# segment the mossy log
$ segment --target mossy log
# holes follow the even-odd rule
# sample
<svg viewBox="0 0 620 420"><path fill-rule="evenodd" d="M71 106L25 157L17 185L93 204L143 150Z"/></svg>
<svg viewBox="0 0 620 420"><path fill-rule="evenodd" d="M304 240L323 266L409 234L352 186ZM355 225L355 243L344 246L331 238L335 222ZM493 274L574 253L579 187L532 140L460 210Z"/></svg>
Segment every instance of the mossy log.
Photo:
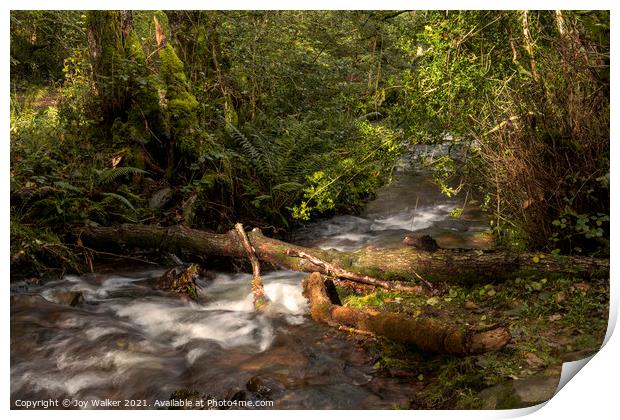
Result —
<svg viewBox="0 0 620 420"><path fill-rule="evenodd" d="M314 272L303 281L304 294L309 301L311 315L314 320L333 326L340 326L349 327L362 332L367 332L386 337L395 341L414 345L426 352L455 354L460 355L475 354L500 350L511 340L511 335L508 329L504 327L497 327L484 331L475 331L459 325L447 322L441 319L422 315L413 317L400 314L367 309L356 309L335 304L329 289L334 287L330 280L325 280L320 273Z"/></svg>
<svg viewBox="0 0 620 420"><path fill-rule="evenodd" d="M247 236L259 260L274 266L302 272L318 272L356 283L414 293L431 292L421 279L434 282L458 283L469 282L494 282L512 275L535 272L545 275L552 273L582 276L609 275L609 260L584 257L568 257L545 254L522 253L518 254L505 251L481 251L455 252L445 249L428 252L409 247L394 249L382 249L366 248L352 252L307 248L264 236L259 229L253 229ZM175 253L187 252L202 256L222 256L246 258L248 254L236 230L221 234L212 233L180 226L162 227L157 226L124 224L116 227L88 227L81 234L82 241L91 248L104 250L122 245L130 247L158 249ZM405 280L400 282L391 280Z"/></svg>

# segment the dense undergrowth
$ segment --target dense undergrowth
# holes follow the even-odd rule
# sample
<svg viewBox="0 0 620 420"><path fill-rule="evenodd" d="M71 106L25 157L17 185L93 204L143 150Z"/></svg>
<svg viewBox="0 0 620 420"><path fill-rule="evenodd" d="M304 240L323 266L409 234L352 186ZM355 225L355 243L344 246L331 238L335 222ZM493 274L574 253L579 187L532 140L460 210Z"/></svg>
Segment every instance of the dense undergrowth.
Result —
<svg viewBox="0 0 620 420"><path fill-rule="evenodd" d="M225 232L238 220L280 236L302 221L336 212L356 212L389 177L406 145L450 140L469 146L460 162L445 156L429 162L444 193L453 195L462 188L485 203L495 234L504 246L606 256L609 248L609 14L605 12L346 12L94 11L90 12L14 11L11 18L11 271L41 276L48 268L76 271L87 269L93 260L79 239L80 226L128 223L180 224Z"/></svg>
<svg viewBox="0 0 620 420"><path fill-rule="evenodd" d="M372 123L352 105L362 101L366 86L342 86L342 78L351 71L345 64L353 52L342 50L336 32L325 37L315 25L328 25L336 16L322 13L320 22L291 20L295 15L245 12L235 21L218 12L100 12L58 14L58 23L51 20L54 14L19 12L12 16L11 177L11 252L13 269L40 275L48 266L75 271L89 267L90 256L79 240L79 226L131 223L181 224L225 232L237 221L260 227L273 234L284 234L296 221L334 212L355 212L389 178L403 141L398 132L380 123ZM45 64L62 68L63 77L46 69L24 44L55 43L60 36L68 46ZM69 20L82 29L80 33L54 33L54 25L62 27ZM248 32L262 38L240 41L254 25L262 25ZM26 81L25 75L39 82L35 85Z"/></svg>

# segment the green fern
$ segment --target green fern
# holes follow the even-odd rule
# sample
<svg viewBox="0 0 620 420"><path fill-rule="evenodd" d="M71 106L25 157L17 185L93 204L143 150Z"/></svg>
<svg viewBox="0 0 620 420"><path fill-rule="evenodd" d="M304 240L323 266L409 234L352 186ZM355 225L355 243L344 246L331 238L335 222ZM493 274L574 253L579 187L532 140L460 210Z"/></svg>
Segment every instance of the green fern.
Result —
<svg viewBox="0 0 620 420"><path fill-rule="evenodd" d="M285 182L280 184L279 184L272 188L272 191L277 192L275 191L284 192L293 192L301 190L303 187L303 185L299 183L295 182Z"/></svg>
<svg viewBox="0 0 620 420"><path fill-rule="evenodd" d="M250 160L254 162L260 158L260 153L254 146L251 142L238 128L231 124L228 124L229 131L232 138L240 145L242 150L246 156L250 158Z"/></svg>
<svg viewBox="0 0 620 420"><path fill-rule="evenodd" d="M115 193L103 193L101 194L107 197L103 199L101 203L108 203L115 199L119 201L124 204L133 211L136 212L136 210L134 206L123 196Z"/></svg>
<svg viewBox="0 0 620 420"><path fill-rule="evenodd" d="M258 208L261 207L263 201L268 200L272 200L272 196L270 195L260 195L253 199L251 204Z"/></svg>
<svg viewBox="0 0 620 420"><path fill-rule="evenodd" d="M149 172L139 168L127 166L122 166L124 167L120 167L105 169L101 171L98 171L98 177L97 184L102 185L108 184L121 177L129 175L140 174L148 174Z"/></svg>
<svg viewBox="0 0 620 420"><path fill-rule="evenodd" d="M369 112L369 113L359 116L358 119L359 121L366 120L375 119L383 117L383 114L379 112Z"/></svg>
<svg viewBox="0 0 620 420"><path fill-rule="evenodd" d="M76 187L73 185L69 183L62 181L58 181L54 182L55 186L60 188L65 191L69 191L81 194L84 191L80 188Z"/></svg>
<svg viewBox="0 0 620 420"><path fill-rule="evenodd" d="M234 141L239 145L243 154L260 175L266 178L273 176L275 168L277 168L279 162L273 148L272 143L259 133L255 132L250 135L251 139L237 128L229 123L229 132Z"/></svg>

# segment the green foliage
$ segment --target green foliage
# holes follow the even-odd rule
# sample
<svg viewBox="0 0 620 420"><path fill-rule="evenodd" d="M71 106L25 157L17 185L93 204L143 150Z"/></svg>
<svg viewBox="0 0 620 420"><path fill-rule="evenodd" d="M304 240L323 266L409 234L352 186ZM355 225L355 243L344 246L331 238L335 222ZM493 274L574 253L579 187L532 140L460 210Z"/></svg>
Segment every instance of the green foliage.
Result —
<svg viewBox="0 0 620 420"><path fill-rule="evenodd" d="M63 59L70 55L74 48L85 43L86 39L83 29L85 17L80 11L66 11L59 13L54 11L36 10L13 10L10 15L10 52L11 80L13 85L32 84L44 84L49 80L56 82L62 80L63 74Z"/></svg>
<svg viewBox="0 0 620 420"><path fill-rule="evenodd" d="M44 276L50 274L50 267L63 267L57 274L62 274L63 270L81 271L82 263L72 248L66 245L62 239L48 228L33 226L24 223L17 217L12 217L10 225L10 246L11 258L10 262L12 272L19 271L25 276Z"/></svg>
<svg viewBox="0 0 620 420"><path fill-rule="evenodd" d="M440 187L442 193L449 197L453 196L459 193L462 186L462 184L457 187L451 185L454 179L459 176L457 169L457 165L454 158L448 154L434 159L427 158L425 164L432 169L434 182Z"/></svg>
<svg viewBox="0 0 620 420"><path fill-rule="evenodd" d="M609 216L603 213L589 214L590 213L579 214L569 207L566 207L564 211L559 215L559 219L553 220L552 224L557 230L551 235L551 241L561 246L567 243L572 248L568 251L580 252L584 251L579 245L589 242L598 243L598 248L602 251L603 255L609 253L610 240L607 233L609 228Z"/></svg>
<svg viewBox="0 0 620 420"><path fill-rule="evenodd" d="M127 166L110 167L116 151L105 148L94 150L89 142L84 142L75 126L61 117L64 104L56 99L58 94L64 92L64 87L58 90L39 90L12 97L11 120L11 236L12 268L28 275L44 275L51 268L79 271L83 269L84 259L80 254L85 251L75 244L75 227L87 224L106 224L122 222L138 222L150 214L143 200L132 192L128 182L135 176L146 176L147 171ZM43 102L45 106L39 106L37 102Z"/></svg>
<svg viewBox="0 0 620 420"><path fill-rule="evenodd" d="M98 177L97 182L104 185L112 182L118 178L124 177L128 175L132 175L147 174L148 172L138 168L127 166L120 167L107 168L100 171L97 171L99 176Z"/></svg>
<svg viewBox="0 0 620 420"><path fill-rule="evenodd" d="M185 84L187 81L184 71L184 64L178 57L171 45L168 44L159 51L160 65L160 71L163 78L167 85L178 88Z"/></svg>
<svg viewBox="0 0 620 420"><path fill-rule="evenodd" d="M345 206L352 210L360 207L391 174L391 170L397 157L401 152L399 140L399 133L377 124L372 124L366 121L357 121L353 128L357 131L357 147L344 151L340 149L335 150L339 157L336 164L323 170L316 171L306 177L308 185L304 190L303 201L292 208L293 216L300 219L308 220L313 210L319 214Z"/></svg>
<svg viewBox="0 0 620 420"><path fill-rule="evenodd" d="M350 307L359 309L363 309L368 307L372 307L381 308L383 304L384 297L381 291L362 296L352 295L346 297L343 304Z"/></svg>
<svg viewBox="0 0 620 420"><path fill-rule="evenodd" d="M198 103L194 95L188 91L187 80L185 75L183 62L179 59L171 45L169 44L159 51L160 65L160 75L166 85L166 93L167 105L171 130L171 136L177 141L180 152L191 155L200 155L202 152L198 130L198 119L197 115Z"/></svg>
<svg viewBox="0 0 620 420"><path fill-rule="evenodd" d="M389 177L406 140L416 143L445 141L448 134L466 150L464 161L446 156L427 162L434 169L435 179L445 193L452 196L467 186L474 197L482 197L492 217L494 233L505 243L521 246L549 244L563 252L606 252L609 228L609 166L608 147L609 25L607 12L563 12L563 34L558 33L558 15L551 12L528 12L531 40L523 37L524 12L440 11L392 13L377 11L142 11L15 11L11 13L11 130L12 192L24 198L11 210L33 229L54 223L53 233L64 239L72 224L146 220L159 223L181 223L225 231L237 220L277 231L302 221L339 212L356 212ZM145 205L156 190L170 187L173 197L166 207L153 212Z"/></svg>
<svg viewBox="0 0 620 420"><path fill-rule="evenodd" d="M463 182L475 196L487 197L487 209L493 216L494 231L501 244L536 247L556 247L565 252L605 252L606 242L591 240L600 233L599 238L608 239L609 226L602 221L599 232L571 222L575 232L559 231L553 221L566 218L567 209L583 216L582 220L609 214L608 190L600 181L609 170L609 12L448 11L416 12L397 22L401 32L397 45L411 62L389 81L397 95L394 105L387 110L390 119L404 124L414 143L445 141L446 133L459 143L468 145L466 159L459 171L465 178ZM452 158L444 157L432 162L438 184L447 195L456 192L449 181L454 179L456 165Z"/></svg>
<svg viewBox="0 0 620 420"><path fill-rule="evenodd" d="M91 11L84 14L57 12L45 14L50 29L73 23L75 29L63 50L49 58L65 77L51 89L24 88L16 82L11 104L12 193L19 197L11 211L35 229L51 225L60 239L72 241L73 226L147 220L165 223L184 223L223 231L239 220L277 231L293 222L337 211L357 211L389 177L394 159L401 151L402 133L382 123L377 104L384 102L377 66L381 64L377 47L382 31L373 14L323 12L311 12L313 19L304 19L306 12L233 12ZM15 48L33 32L40 15L14 13L13 23L20 34L13 42ZM172 189L172 201L164 208L148 209L149 197L164 186ZM26 74L14 58L15 80Z"/></svg>
<svg viewBox="0 0 620 420"><path fill-rule="evenodd" d="M451 285L447 294L433 298L432 308L425 307L430 299L415 295L378 292L365 295L349 295L343 299L345 304L361 308L372 306L385 310L415 315L422 313L449 315L453 322L483 329L493 325L507 325L513 337L510 345L500 351L467 356L422 354L414 348L382 339L377 342L379 358L373 367L396 373L406 372L410 381L417 380L424 383L414 401L417 408L435 409L450 408L487 408L482 404L495 401L479 393L487 388L532 377L558 377L562 361L579 359L596 352L602 344L607 329L609 285L607 276L600 279L582 279L553 275L540 279L540 273L508 278L502 282L490 284ZM514 408L523 403L510 385L504 402L497 401L498 407ZM540 362L532 363L531 354L535 355Z"/></svg>

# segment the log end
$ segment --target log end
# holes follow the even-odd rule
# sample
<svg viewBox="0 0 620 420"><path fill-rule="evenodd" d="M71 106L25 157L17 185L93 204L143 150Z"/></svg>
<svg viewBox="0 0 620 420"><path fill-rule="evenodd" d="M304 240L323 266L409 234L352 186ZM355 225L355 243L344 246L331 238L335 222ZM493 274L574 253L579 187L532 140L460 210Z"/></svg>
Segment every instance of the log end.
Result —
<svg viewBox="0 0 620 420"><path fill-rule="evenodd" d="M476 354L500 350L508 344L511 340L512 336L508 328L503 327L499 327L488 331L471 334L468 349L469 354Z"/></svg>

